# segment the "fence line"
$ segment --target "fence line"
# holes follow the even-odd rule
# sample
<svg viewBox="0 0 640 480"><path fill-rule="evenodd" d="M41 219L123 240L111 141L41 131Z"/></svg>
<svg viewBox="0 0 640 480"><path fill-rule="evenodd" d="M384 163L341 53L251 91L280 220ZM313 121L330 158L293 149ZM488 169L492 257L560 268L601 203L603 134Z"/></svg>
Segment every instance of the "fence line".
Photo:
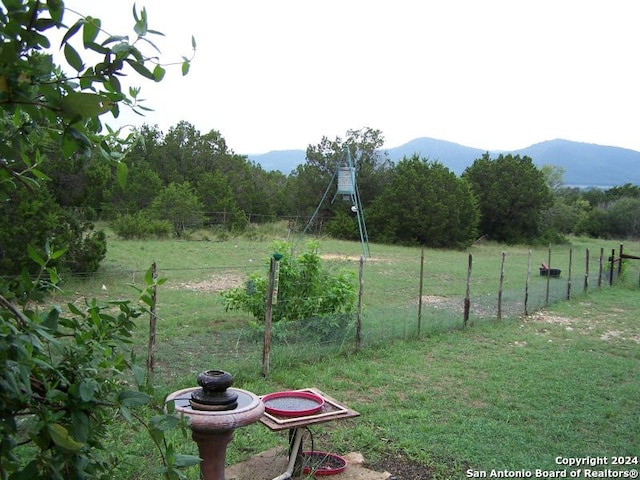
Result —
<svg viewBox="0 0 640 480"><path fill-rule="evenodd" d="M572 289L574 252L569 249L567 274L551 277L552 252L549 247L545 271L541 266L540 280L534 280L532 272L532 252L528 251L523 288L519 287L512 271L508 268L509 256L502 251L499 275L496 279L498 295L490 292L485 279L474 279L474 259L472 253L468 255L466 282L459 296L426 296L424 277L430 274L425 266L424 249L421 253L417 294L404 286L390 286L385 292L388 302L369 297L365 281L365 262L360 258L358 304L357 311L348 318L332 319L337 326L325 329L319 319L307 319L303 324L281 325L265 322L263 332L250 327L214 330L206 351L213 361L226 361L231 358L246 362L259 362L259 352L262 346L262 375L268 375L272 364L283 351L288 348L296 351L298 355L327 350L347 348L359 349L391 339L406 339L437 331L463 328L473 323L525 316L552 303L588 293L592 284L599 288L613 284L613 272L620 276L622 271L619 266L623 257L616 257L614 249L611 257L604 259L604 248L594 261L586 248L583 288L579 290ZM154 297L153 314L150 320L148 350L148 369L151 376L155 367L156 351L161 358L163 349L170 348L172 340L159 335L160 341L156 346L156 320L162 324L163 312L171 302L180 303L184 284L175 281L166 284ZM201 271L218 272L211 277L220 277L219 273L243 271L248 274L249 265L235 266L165 269L154 264L154 274ZM193 284L195 295L201 294L202 310L217 311L204 302L217 301L212 294L222 289L198 291ZM141 276L142 270L112 273L115 281L120 283L123 277ZM96 274L92 277L95 282L111 285L105 276ZM604 284L603 279L608 272L610 280ZM269 291L274 292L275 280L270 285ZM368 301L376 306L363 307ZM605 260L609 271L604 271ZM589 268L597 263L598 269ZM286 301L276 296L276 301Z"/></svg>

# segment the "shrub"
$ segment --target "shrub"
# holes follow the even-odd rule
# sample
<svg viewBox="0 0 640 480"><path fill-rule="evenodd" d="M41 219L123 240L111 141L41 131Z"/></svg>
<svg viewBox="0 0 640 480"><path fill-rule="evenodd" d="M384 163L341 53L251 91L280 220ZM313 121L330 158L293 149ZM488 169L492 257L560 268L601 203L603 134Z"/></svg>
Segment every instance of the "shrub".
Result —
<svg viewBox="0 0 640 480"><path fill-rule="evenodd" d="M143 212L137 212L133 214L120 215L109 224L119 238L126 239L145 239L154 236L161 238L166 238L171 235L173 228L172 224L165 220L153 219Z"/></svg>
<svg viewBox="0 0 640 480"><path fill-rule="evenodd" d="M45 260L31 247L30 256L41 268L34 282L26 275L11 284L0 282L0 360L4 368L0 372L0 479L111 479L114 465L118 460L117 452L105 451L103 444L108 428L119 416L125 421L142 425L149 432L161 454L166 478L177 479L180 475L179 467L199 463L198 457L176 456L174 447L165 441L165 430L180 426L186 434L186 424L173 415L163 413L163 399L156 395L141 369L128 360L131 332L135 327L134 319L145 310L126 300L101 305L94 299L81 306L69 304L66 312L56 307L44 312L35 308L35 302L43 299L48 288L55 284L57 276L49 262L61 256L64 251L53 251ZM132 388L122 379L125 375L135 381L136 387ZM150 292L149 288L142 291L141 299L148 300ZM149 287L153 285L150 271L146 278ZM146 417L151 410L153 418Z"/></svg>
<svg viewBox="0 0 640 480"><path fill-rule="evenodd" d="M285 242L276 242L275 251L283 254L279 264L279 276L277 300L273 307L272 322L295 322L299 325L310 324L317 332L325 331L328 323L337 322L341 315L350 314L355 310L356 290L355 273L344 270L331 272L323 267L321 259L317 251L318 246L316 242L311 242L303 253L294 258L291 252L291 246ZM240 310L252 314L259 325L265 320L268 279L262 272L250 275L244 287L232 288L221 292L222 297L226 310Z"/></svg>

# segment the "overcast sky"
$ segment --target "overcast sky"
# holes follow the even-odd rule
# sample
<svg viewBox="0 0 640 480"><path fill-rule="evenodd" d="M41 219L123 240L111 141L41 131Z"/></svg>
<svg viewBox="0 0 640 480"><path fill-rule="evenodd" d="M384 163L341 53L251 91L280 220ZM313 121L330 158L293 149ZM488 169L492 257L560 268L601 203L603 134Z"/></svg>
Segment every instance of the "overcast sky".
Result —
<svg viewBox="0 0 640 480"><path fill-rule="evenodd" d="M291 0L161 0L135 3L147 9L150 27L167 35L155 39L167 63L190 55L192 34L198 47L189 75L181 77L179 66L170 69L161 84L136 79L148 106L156 110L143 118L129 115L125 120L158 125L165 132L181 120L191 123L203 134L217 129L236 153L247 154L306 147L320 142L323 136L344 138L347 130L368 127L381 130L390 149L418 137L432 137L486 150L510 150L557 138L624 147L640 151L640 35L637 0L412 0ZM66 0L65 6L102 19L105 30L114 35L132 31L132 0Z"/></svg>

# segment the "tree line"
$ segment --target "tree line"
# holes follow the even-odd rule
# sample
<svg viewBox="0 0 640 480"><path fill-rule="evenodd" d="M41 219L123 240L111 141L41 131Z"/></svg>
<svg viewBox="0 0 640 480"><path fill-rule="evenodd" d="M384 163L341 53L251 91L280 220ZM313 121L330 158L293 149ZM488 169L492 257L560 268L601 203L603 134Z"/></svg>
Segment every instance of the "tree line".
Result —
<svg viewBox="0 0 640 480"><path fill-rule="evenodd" d="M332 194L322 202L348 152L352 161L359 196L370 241L447 248L465 248L481 237L504 243L562 242L568 234L585 234L596 237L632 237L640 235L640 187L628 184L607 190L564 187L561 168L548 165L538 168L528 156L483 154L458 177L442 163L415 154L393 163L383 149L383 132L369 128L347 131L344 138L324 138L316 145L308 145L305 162L288 175L278 171L267 171L243 155L236 154L216 129L204 134L184 120L164 133L155 126L144 125L118 164L107 163L95 152L81 152L69 157L50 150L49 161L40 168L49 180L36 192L17 188L1 208L0 263L5 272L16 272L24 263L26 238L43 245L51 237L68 249L63 266L72 271L95 272L106 251L106 236L92 223L97 219L108 221L115 232L123 238L182 236L195 229L208 228L218 232L241 233L252 223L264 223L287 218L294 229L302 229L315 211L314 231L344 239L359 239L358 222L350 202ZM116 173L123 168L128 172L125 184Z"/></svg>

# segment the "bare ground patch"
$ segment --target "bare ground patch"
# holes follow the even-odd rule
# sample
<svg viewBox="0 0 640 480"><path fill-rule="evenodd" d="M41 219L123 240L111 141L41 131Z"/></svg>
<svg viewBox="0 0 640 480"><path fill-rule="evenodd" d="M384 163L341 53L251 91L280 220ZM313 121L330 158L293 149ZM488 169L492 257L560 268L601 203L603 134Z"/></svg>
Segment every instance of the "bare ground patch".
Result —
<svg viewBox="0 0 640 480"><path fill-rule="evenodd" d="M564 326L567 331L572 331L576 330L579 333L587 333L599 328L607 327L606 321L598 320L592 320L588 323L580 320L566 317L550 315L542 310L534 313L527 318L531 321ZM609 328L602 333L599 338L603 341L622 341L631 340L640 345L640 335L634 332Z"/></svg>
<svg viewBox="0 0 640 480"><path fill-rule="evenodd" d="M173 288L178 289L183 289L196 292L201 292L205 293L212 292L217 292L232 288L240 287L244 284L245 278L235 273L223 273L210 276L208 279L196 282L177 282Z"/></svg>
<svg viewBox="0 0 640 480"><path fill-rule="evenodd" d="M359 262L362 257L358 255L333 254L332 254L323 254L319 256L324 260L350 261L355 262ZM386 260L380 258L370 257L365 259L366 262L381 262Z"/></svg>
<svg viewBox="0 0 640 480"><path fill-rule="evenodd" d="M527 318L532 321L558 325L571 326L575 320L566 317L558 316L551 315L543 311L536 311Z"/></svg>

